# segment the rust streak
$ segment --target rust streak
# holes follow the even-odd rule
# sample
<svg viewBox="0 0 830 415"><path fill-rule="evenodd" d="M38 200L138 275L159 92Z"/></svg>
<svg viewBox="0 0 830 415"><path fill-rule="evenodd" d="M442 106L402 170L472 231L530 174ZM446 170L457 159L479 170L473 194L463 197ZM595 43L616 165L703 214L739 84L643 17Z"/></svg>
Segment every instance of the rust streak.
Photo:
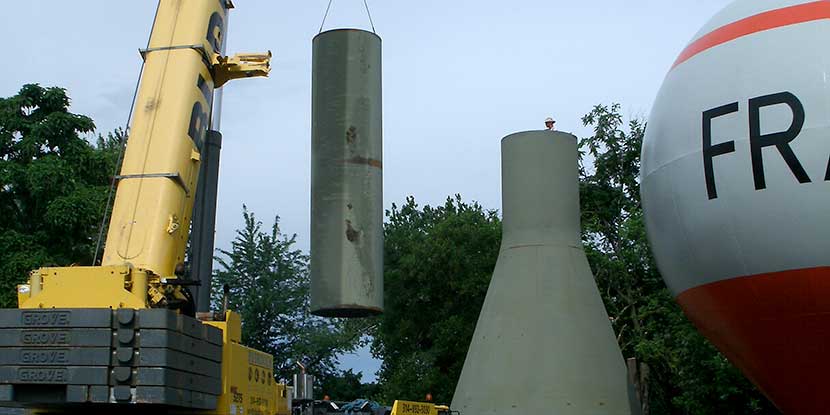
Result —
<svg viewBox="0 0 830 415"><path fill-rule="evenodd" d="M382 161L375 159L358 156L356 156L349 159L342 160L346 163L355 164L363 164L382 169Z"/></svg>
<svg viewBox="0 0 830 415"><path fill-rule="evenodd" d="M145 104L144 109L146 112L151 112L155 110L157 108L158 104L158 100L154 97L148 100Z"/></svg>
<svg viewBox="0 0 830 415"><path fill-rule="evenodd" d="M360 233L360 232L354 229L350 220L346 220L347 229L346 232L346 238L351 242L355 242L359 239Z"/></svg>
<svg viewBox="0 0 830 415"><path fill-rule="evenodd" d="M352 126L347 130L346 135L346 139L349 144L353 144L356 140L357 138L356 127Z"/></svg>

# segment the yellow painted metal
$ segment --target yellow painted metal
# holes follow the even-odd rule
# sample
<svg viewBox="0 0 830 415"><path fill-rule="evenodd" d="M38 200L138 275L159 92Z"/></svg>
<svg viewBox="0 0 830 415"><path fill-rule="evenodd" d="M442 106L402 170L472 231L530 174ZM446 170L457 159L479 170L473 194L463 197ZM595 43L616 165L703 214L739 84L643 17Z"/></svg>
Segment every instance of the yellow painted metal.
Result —
<svg viewBox="0 0 830 415"><path fill-rule="evenodd" d="M169 297L181 296L180 287L165 284L165 279L174 277L176 265L183 262L201 157L200 151L209 122L214 88L232 79L268 75L271 53L246 54L224 57L219 54L227 11L232 5L229 0L160 0L148 48L141 53L145 63L137 96L108 232L102 266L78 267L45 267L31 272L28 284L18 286L19 308L144 308L161 305ZM225 321L204 323L219 327L224 332L222 371L223 391L215 414L290 415L288 388L273 379L273 356L241 345L241 322L238 314L227 312Z"/></svg>
<svg viewBox="0 0 830 415"><path fill-rule="evenodd" d="M201 148L209 121L214 87L230 79L251 76L264 76L268 74L270 54L245 54L230 58L220 56L227 2L223 0L160 0L148 48L142 53L145 60L140 87L134 107L127 148L121 170L102 265L130 264L167 278L173 277L175 266L183 262L198 175Z"/></svg>
<svg viewBox="0 0 830 415"><path fill-rule="evenodd" d="M184 261L184 248L187 238L187 227L179 224L189 222L199 165L197 154L207 123L213 88L212 78L204 51L215 51L206 36L212 14L224 18L225 12L218 1L162 1L159 5L148 49L144 54L145 64L135 105L110 224L103 260L104 265L130 263L150 270L159 275L172 275L176 264Z"/></svg>
<svg viewBox="0 0 830 415"><path fill-rule="evenodd" d="M20 308L125 308L146 308L145 297L138 297L129 290L132 283L131 276L141 274L142 270L136 270L124 265L119 266L83 267L46 267L33 272L30 280L32 285L31 296L20 303Z"/></svg>
<svg viewBox="0 0 830 415"><path fill-rule="evenodd" d="M173 277L177 264L183 263L201 156L200 150L209 123L215 77L222 84L228 80L251 76L266 76L269 70L270 52L262 54L241 54L230 58L219 55L227 11L232 5L228 0L160 0L148 48L142 52L145 63L136 100L125 154L120 174L101 267L41 268L30 273L28 298L18 296L21 308L58 307L122 307L141 308L163 306L168 299L184 299L180 286L165 286L164 281Z"/></svg>
<svg viewBox="0 0 830 415"><path fill-rule="evenodd" d="M273 375L273 359L271 355L250 348L240 344L241 336L241 321L238 314L228 311L225 316L225 321L209 321L204 323L223 329L223 359L222 363L223 379L223 392L220 396L216 410L211 413L224 415L241 414L260 415L269 414L286 415L290 414L290 408L288 402L288 389L286 385L277 383Z"/></svg>
<svg viewBox="0 0 830 415"><path fill-rule="evenodd" d="M267 76L270 71L270 65L271 51L265 53L247 53L237 54L231 57L218 57L218 61L214 67L214 80L216 88L220 87L229 80L257 76Z"/></svg>
<svg viewBox="0 0 830 415"><path fill-rule="evenodd" d="M31 286L28 284L21 284L17 285L17 289L18 307L31 297Z"/></svg>
<svg viewBox="0 0 830 415"><path fill-rule="evenodd" d="M438 410L435 405L430 403L416 402L396 400L393 405L391 415L438 415Z"/></svg>

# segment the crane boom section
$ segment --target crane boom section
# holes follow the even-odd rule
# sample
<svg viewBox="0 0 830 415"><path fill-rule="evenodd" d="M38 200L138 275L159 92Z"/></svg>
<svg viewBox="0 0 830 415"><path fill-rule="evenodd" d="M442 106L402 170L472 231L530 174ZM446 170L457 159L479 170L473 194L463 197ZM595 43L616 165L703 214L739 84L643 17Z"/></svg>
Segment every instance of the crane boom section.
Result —
<svg viewBox="0 0 830 415"><path fill-rule="evenodd" d="M148 47L141 51L144 64L121 169L101 266L44 267L31 272L29 282L18 288L19 309L0 309L0 321L7 340L0 351L0 391L0 402L57 412L132 412L139 404L147 413L254 414L289 414L287 387L273 381L273 357L240 344L241 322L238 315L227 310L221 315L200 316L214 321L204 323L196 318L192 295L186 286L192 282L175 278L183 275L183 265L203 146L209 124L214 89L233 79L268 75L270 54L241 54L230 57L220 56L231 0L160 0ZM50 334L45 341L34 343L23 340L38 332Z"/></svg>
<svg viewBox="0 0 830 415"><path fill-rule="evenodd" d="M148 48L141 53L146 61L133 111L133 117L113 208L102 265L120 265L126 263L161 276L173 276L176 264L183 262L198 175L201 146L208 126L214 86L212 71L214 56L220 52L223 24L227 11L225 0L161 0L159 5Z"/></svg>
<svg viewBox="0 0 830 415"><path fill-rule="evenodd" d="M141 51L144 63L120 175L115 178L118 183L101 266L41 268L30 273L30 293L20 298L21 308L76 307L144 308L149 307L185 308L192 300L174 278L183 274L185 253L199 172L202 147L209 124L214 89L233 79L268 75L271 53L248 53L226 57L220 55L228 9L233 7L230 0L160 0L147 49Z"/></svg>

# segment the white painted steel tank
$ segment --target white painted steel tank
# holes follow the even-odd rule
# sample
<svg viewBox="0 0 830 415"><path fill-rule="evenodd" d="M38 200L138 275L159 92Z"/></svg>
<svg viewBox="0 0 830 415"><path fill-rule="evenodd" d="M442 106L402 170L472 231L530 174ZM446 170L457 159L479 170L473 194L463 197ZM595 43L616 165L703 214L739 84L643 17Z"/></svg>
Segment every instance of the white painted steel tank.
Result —
<svg viewBox="0 0 830 415"><path fill-rule="evenodd" d="M790 414L824 413L830 405L830 352L830 148L830 48L830 1L740 0L731 4L709 21L684 49L666 77L649 118L642 154L642 198L650 243L664 279L693 323L784 412Z"/></svg>

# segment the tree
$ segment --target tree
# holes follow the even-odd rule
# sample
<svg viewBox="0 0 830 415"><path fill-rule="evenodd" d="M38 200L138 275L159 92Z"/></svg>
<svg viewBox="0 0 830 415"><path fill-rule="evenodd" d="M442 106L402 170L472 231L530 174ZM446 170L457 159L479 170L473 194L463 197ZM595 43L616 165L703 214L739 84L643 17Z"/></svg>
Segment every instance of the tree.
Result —
<svg viewBox="0 0 830 415"><path fill-rule="evenodd" d="M610 107L599 105L581 119L585 125L594 127L594 135L581 140L579 147L594 159L590 167L580 163L580 196L582 216L583 242L596 279L624 353L631 351L632 341L641 337L643 332L643 309L649 298L644 294L662 290L664 285L650 255L645 235L639 198L639 153L646 126L638 119L630 120L628 133L621 130L622 122L618 103Z"/></svg>
<svg viewBox="0 0 830 415"><path fill-rule="evenodd" d="M355 373L350 369L333 375L323 378L319 384L321 394L329 396L332 400L337 401L350 402L359 399L374 399L378 392L378 383L361 383L362 372Z"/></svg>
<svg viewBox="0 0 830 415"><path fill-rule="evenodd" d="M583 237L585 249L624 356L635 357L650 367L648 406L652 414L728 414L777 413L770 403L709 343L700 335L685 317L662 281L648 246L639 195L640 150L646 126L642 120L632 119L624 131L619 104L595 106L582 120L585 125L593 127L593 136L581 140L580 146L584 151L580 170ZM590 157L591 163L584 162Z"/></svg>
<svg viewBox="0 0 830 415"><path fill-rule="evenodd" d="M220 269L214 271L213 293L212 297L214 309L221 308L224 284L229 287L229 308L239 313L242 319L242 344L268 353L274 356L274 376L284 381L289 380L298 369L295 362L302 362L310 373L323 377L336 374L337 354L354 350L362 334L357 326L335 319L324 319L310 315L308 257L295 247L296 235L289 237L281 233L277 216L269 233L263 232L261 223L243 206L244 227L237 231L230 250L219 250L221 255L216 257Z"/></svg>
<svg viewBox="0 0 830 415"><path fill-rule="evenodd" d="M432 393L436 402L449 402L454 392L497 259L501 236L501 222L494 211L486 211L477 203L467 204L457 194L455 199L448 198L442 206L420 208L411 196L401 208L394 204L386 214L384 252L385 310L374 333L373 354L384 359L378 376L382 398L389 402L395 399L423 400L427 393Z"/></svg>
<svg viewBox="0 0 830 415"><path fill-rule="evenodd" d="M64 89L55 87L45 88L35 84L27 84L14 96L0 99L0 307L16 307L16 285L25 282L29 271L47 265L92 264L100 223L119 148L119 137L110 134L107 139L100 137L96 148L79 135L92 133L95 127L91 118L68 112L70 100Z"/></svg>

